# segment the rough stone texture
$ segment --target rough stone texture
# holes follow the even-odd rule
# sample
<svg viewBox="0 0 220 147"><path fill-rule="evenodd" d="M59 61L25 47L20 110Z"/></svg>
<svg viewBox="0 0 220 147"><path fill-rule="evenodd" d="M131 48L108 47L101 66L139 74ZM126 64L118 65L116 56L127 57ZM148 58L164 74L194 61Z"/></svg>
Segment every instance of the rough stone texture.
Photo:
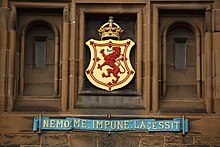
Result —
<svg viewBox="0 0 220 147"><path fill-rule="evenodd" d="M12 146L27 145L39 145L40 143L40 137L36 134L21 134L23 135L17 134L5 134L7 135L2 135L2 139L1 143L2 142L1 146Z"/></svg>
<svg viewBox="0 0 220 147"><path fill-rule="evenodd" d="M1 0L0 2L0 6L5 7L9 6L8 5L8 0Z"/></svg>
<svg viewBox="0 0 220 147"><path fill-rule="evenodd" d="M220 32L217 32L213 33L213 50L216 54L215 55L215 60L216 64L215 62L216 70L216 75L220 75L220 71L219 67L220 67L218 63L219 62L219 58L218 58L220 51L219 47L220 43L219 41L220 39Z"/></svg>
<svg viewBox="0 0 220 147"><path fill-rule="evenodd" d="M184 136L172 134L150 134L140 133L126 132L116 133L114 132L109 135L107 132L59 132L60 134L53 132L47 135L45 131L42 135L34 134L4 134L0 135L0 147L62 147L120 147L220 147L220 136L202 136L188 135Z"/></svg>
<svg viewBox="0 0 220 147"><path fill-rule="evenodd" d="M164 143L164 137L162 136L158 136L154 135L156 136L143 136L141 139L141 144L147 146L152 146L163 147Z"/></svg>
<svg viewBox="0 0 220 147"><path fill-rule="evenodd" d="M117 135L116 134L112 134L110 135L106 133L104 134L105 133L101 134L100 134L98 142L98 146L105 147L109 147L116 146L117 140Z"/></svg>
<svg viewBox="0 0 220 147"><path fill-rule="evenodd" d="M94 134L74 134L70 136L70 139L71 147L94 147L98 146L96 144L97 136Z"/></svg>
<svg viewBox="0 0 220 147"><path fill-rule="evenodd" d="M168 144L164 146L167 147L211 147L208 145L186 145L172 144Z"/></svg>
<svg viewBox="0 0 220 147"><path fill-rule="evenodd" d="M220 0L214 0L213 6L211 0L187 0L183 2L180 0L158 0L157 2L148 0L116 0L113 5L108 0L94 0L90 2L87 0L75 4L75 0L65 0L45 1L43 5L48 2L52 4L48 10L36 5L43 0L0 0L0 114L0 147L66 147L140 147L220 147L220 74L220 9ZM58 34L60 42L58 43L59 49L58 53L59 59L59 81L62 82L62 76L66 74L61 72L60 68L67 72L67 75L73 77L66 90L62 85L60 91L67 91L63 94L68 95L66 104L55 102L52 108L51 97L45 97L51 105L49 106L41 102L42 110L46 108L50 109L50 112L39 111L46 115L60 117L82 114L89 115L104 114L117 114L121 115L123 120L123 115L134 115L136 114L160 119L171 118L173 116L184 114L176 111L187 111L186 115L189 116L189 132L185 136L181 136L181 132L177 133L170 133L164 132L156 133L118 132L114 132L109 135L105 132L89 131L45 131L40 135L32 131L33 115L38 114L33 108L29 102L16 103L15 108L21 106L23 110L27 111L26 108L30 108L30 112L6 112L5 110L8 106L8 100L4 101L8 90L8 79L12 76L8 71L10 64L8 50L12 42L9 34L10 22L10 12L13 5L11 2L21 3L17 10L17 18L16 47L16 51L20 51L21 43L20 39L22 27L32 18L37 17L44 17L54 25L60 30ZM189 107L183 103L179 103L180 108L176 107L176 102L167 104L175 113L161 113L160 105L158 113L146 113L155 110L156 105L152 105L152 100L155 100L154 89L157 89L157 84L152 84L152 77L157 76L152 68L155 64L159 65L158 61L163 60L160 56L163 43L159 35L155 41L154 34L161 34L163 29L167 26L171 18L175 20L177 18L189 19L196 27L201 28L200 31L201 59L201 67L202 87L207 87L206 74L210 72L207 69L208 61L213 61L213 76L215 81L212 83L215 85L213 89L202 88L202 99L206 101L205 97L210 90L213 92L214 104L215 113L208 114L202 113L196 113L197 107L204 106L205 102L201 102L199 105L189 104L195 107ZM109 13L112 8L116 17L122 17L126 16L126 22L130 23L125 27L125 33L130 34L136 42L139 52L133 51L135 54L134 61L140 57L140 66L137 66L137 71L136 80L145 84L140 84L141 94L133 99L132 96L120 94L117 96L97 95L78 95L78 81L82 82L80 73L78 66L83 65L86 60L84 56L78 53L85 53L79 51L80 48L84 49L85 44L82 41L87 39L86 30L91 28L98 37L96 25L86 25L90 23L89 16L94 16L95 20L98 13L98 19L102 19L108 13L100 14L105 11ZM204 38L205 24L211 25L208 16L210 11L212 13L213 23L215 33L212 32L211 43L210 44L213 50L214 57L209 60L203 50L206 52L206 42ZM63 14L59 3L70 5L71 15L71 22L72 28L69 35L65 35L63 29L69 27L64 27L62 22ZM192 12L192 14L178 14L177 17L170 13L175 9L172 5L177 6L179 10L183 3L183 12ZM32 15L31 8L23 10L23 3L27 6L32 3L40 9L38 13L35 8ZM70 60L68 65L63 68L63 60L59 58L64 54ZM159 19L157 19L156 7L159 3L167 5L162 9L159 8ZM77 108L79 99L86 100L84 104L78 104L90 109ZM64 107L63 111L54 112L54 106L59 106ZM153 49L158 48L159 41L159 53L152 56ZM15 72L22 73L17 70L20 67L19 62L15 62L19 66L15 66ZM195 9L195 11L202 11L201 14L194 13L191 9ZM71 63L74 63L76 70L71 71L71 66L74 68ZM211 10L205 8L209 1ZM162 13L166 11L170 11L167 17ZM16 59L23 54L16 52ZM93 109L88 106L99 107L103 109ZM144 100L147 110L142 105L142 100ZM152 28L160 28L152 33ZM13 84L14 90L20 88ZM196 74L190 74L188 80ZM148 93L150 93L149 98L150 103L145 103L148 102ZM72 89L72 93L68 93L68 89ZM177 80L185 81L176 76ZM43 14L50 14L50 9L52 14L51 16ZM80 34L86 38L79 38ZM68 50L63 52L64 46ZM21 101L17 96L16 101ZM94 13L89 14L91 9ZM101 3L96 6L96 2ZM131 14L127 11L131 9ZM131 26L130 31L127 26ZM81 28L85 30L81 33ZM193 57L189 59L195 61ZM68 110L64 109L68 105ZM109 108L119 108L117 110ZM171 104L174 104L175 110ZM192 111L193 114L187 113ZM188 10L184 10L187 6ZM138 15L134 14L138 11ZM34 96L33 99L38 99ZM201 7L199 6L201 1ZM102 20L96 22L102 22Z"/></svg>
<svg viewBox="0 0 220 147"><path fill-rule="evenodd" d="M6 8L0 8L1 24L0 22L0 31L6 31L7 29L7 15L8 9Z"/></svg>
<svg viewBox="0 0 220 147"><path fill-rule="evenodd" d="M0 39L0 64L0 86L1 84L0 93L0 112L2 112L4 111L5 97L5 81L6 79L4 75L5 75L5 69L6 65L5 60L6 62L6 56L7 40L4 38L7 38L7 21L8 9L6 8L0 7ZM2 1L3 0L1 0L1 4L2 6L4 5Z"/></svg>
<svg viewBox="0 0 220 147"><path fill-rule="evenodd" d="M220 137L211 137L205 136L203 137L195 137L194 140L194 144L209 145L213 145L220 146Z"/></svg>
<svg viewBox="0 0 220 147"><path fill-rule="evenodd" d="M20 145L20 147L42 147L39 145Z"/></svg>
<svg viewBox="0 0 220 147"><path fill-rule="evenodd" d="M140 143L138 147L152 147L152 145L141 142Z"/></svg>
<svg viewBox="0 0 220 147"><path fill-rule="evenodd" d="M128 134L121 134L117 136L117 141L116 146L119 147L124 147L122 146L129 147L138 147L140 142L140 138L142 137L138 136L135 136L130 134L126 135Z"/></svg>
<svg viewBox="0 0 220 147"><path fill-rule="evenodd" d="M58 134L43 134L42 137L43 137L42 139L42 143L43 147L56 147L60 146L65 147L70 147L69 140L68 142L69 138L68 140L68 135Z"/></svg>
<svg viewBox="0 0 220 147"><path fill-rule="evenodd" d="M0 146L3 146L3 135L0 135Z"/></svg>
<svg viewBox="0 0 220 147"><path fill-rule="evenodd" d="M165 136L165 143L170 143L185 144L193 144L193 138L189 136Z"/></svg>
<svg viewBox="0 0 220 147"><path fill-rule="evenodd" d="M220 31L220 24L219 23L220 19L219 14L220 16L220 11L219 10L215 10L215 22L214 26L215 24L215 29L216 31Z"/></svg>

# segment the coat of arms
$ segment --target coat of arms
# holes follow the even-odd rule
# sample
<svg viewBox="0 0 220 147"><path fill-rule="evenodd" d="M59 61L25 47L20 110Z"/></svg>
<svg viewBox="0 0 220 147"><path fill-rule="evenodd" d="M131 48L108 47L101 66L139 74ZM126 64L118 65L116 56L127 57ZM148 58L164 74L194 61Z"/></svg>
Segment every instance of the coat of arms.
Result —
<svg viewBox="0 0 220 147"><path fill-rule="evenodd" d="M130 51L132 47L135 43L131 40L129 39L123 40L119 40L120 36L123 31L119 25L113 22L113 17L109 17L109 21L103 25L101 27L98 31L101 37L101 41L91 39L85 43L89 46L91 54L91 57L89 65L85 72L86 75L90 82L97 87L110 91L121 88L128 84L132 79L134 76L135 72L131 65L129 55L130 57Z"/></svg>

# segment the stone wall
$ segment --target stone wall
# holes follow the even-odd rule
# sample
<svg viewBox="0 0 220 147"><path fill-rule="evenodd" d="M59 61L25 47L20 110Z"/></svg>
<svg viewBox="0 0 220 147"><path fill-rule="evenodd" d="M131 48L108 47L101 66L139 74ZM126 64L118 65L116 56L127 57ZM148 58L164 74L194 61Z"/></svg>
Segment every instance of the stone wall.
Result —
<svg viewBox="0 0 220 147"><path fill-rule="evenodd" d="M186 117L190 119L189 124L189 133L184 136L180 133L167 133L129 132L113 132L109 135L107 132L77 131L68 132L58 131L45 131L40 134L32 132L33 118L38 115L38 112L34 112L32 107L29 108L33 111L28 112L10 111L8 103L9 103L7 92L8 86L8 79L12 76L8 74L9 41L10 35L9 31L10 11L8 0L0 0L0 147L57 147L220 147L220 94L220 47L220 21L219 17L220 13L220 0L215 0L213 7L213 30L211 38L212 38L213 56L213 85L213 104L214 112L209 114L205 113L186 113ZM159 112L149 114L148 118L168 118L179 117L182 113L175 114L171 113L163 114ZM63 117L69 114L80 114L79 110L67 112L65 107L65 111L46 113L53 117ZM127 115L131 109L120 109L115 111L115 114L122 114ZM110 109L105 109L99 110L98 108L95 112L98 114L105 114L109 113ZM64 2L69 3L71 0L56 0L55 3ZM124 3L127 1L121 0L115 1L113 3ZM85 110L86 114L96 114L89 110ZM75 30L75 21L71 25L71 29ZM152 7L150 6L146 8L146 12ZM146 116L146 110L142 113ZM198 2L204 0L193 0ZM49 107L45 102L43 105ZM143 0L136 0L141 3ZM156 0L152 0L153 2L158 3ZM151 2L149 0L143 1L146 2ZM72 98L68 101L74 101ZM165 0L157 0L160 1L164 1L165 4ZM34 101L37 106L39 104ZM176 0L169 0L173 2ZM154 41L149 39L152 43ZM23 1L27 3L27 0ZM176 101L175 103L172 105L176 105ZM72 0L74 2L77 0ZM180 104L185 106L184 104Z"/></svg>
<svg viewBox="0 0 220 147"><path fill-rule="evenodd" d="M151 133L153 134L143 133L130 132L114 133L114 132L110 134L102 132L101 133L95 132L96 133L86 132L76 132L72 133L68 132L62 133L44 133L44 131L41 135L37 134L1 134L1 140L0 147L9 147L13 146L20 147L41 147L39 146L48 147L46 146L53 147L60 147L58 146L67 147L216 147L220 146L220 136L210 136L192 135L188 135L182 136L181 134L165 133Z"/></svg>

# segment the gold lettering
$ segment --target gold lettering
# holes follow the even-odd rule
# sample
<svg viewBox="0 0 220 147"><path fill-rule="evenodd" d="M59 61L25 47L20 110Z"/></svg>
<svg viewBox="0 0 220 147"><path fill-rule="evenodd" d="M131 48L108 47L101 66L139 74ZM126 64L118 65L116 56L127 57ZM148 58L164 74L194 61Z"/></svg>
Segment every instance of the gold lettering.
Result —
<svg viewBox="0 0 220 147"><path fill-rule="evenodd" d="M152 125L151 124L153 123L149 122L147 124L147 129L150 130ZM149 127L148 128L148 126L149 126Z"/></svg>
<svg viewBox="0 0 220 147"><path fill-rule="evenodd" d="M164 125L163 122L159 122L160 129L163 130L164 129Z"/></svg>
<svg viewBox="0 0 220 147"><path fill-rule="evenodd" d="M144 121L142 121L140 127L141 128L146 128L145 123L144 125Z"/></svg>
<svg viewBox="0 0 220 147"><path fill-rule="evenodd" d="M100 128L98 127L103 128L103 122L101 121L102 122L96 121L96 129Z"/></svg>
<svg viewBox="0 0 220 147"><path fill-rule="evenodd" d="M178 128L178 124L179 126L180 122L174 122L175 127L176 125L176 131ZM183 127L183 129L184 129L184 128Z"/></svg>
<svg viewBox="0 0 220 147"><path fill-rule="evenodd" d="M165 125L166 129L170 129L170 122L165 122Z"/></svg>
<svg viewBox="0 0 220 147"><path fill-rule="evenodd" d="M110 122L109 121L105 121L105 129L107 129L107 126L110 126Z"/></svg>
<svg viewBox="0 0 220 147"><path fill-rule="evenodd" d="M124 121L124 129L129 129L128 123L130 122L128 121Z"/></svg>
<svg viewBox="0 0 220 147"><path fill-rule="evenodd" d="M59 126L62 127L63 121L64 120L58 121L57 119L56 128L58 128Z"/></svg>
<svg viewBox="0 0 220 147"><path fill-rule="evenodd" d="M157 130L158 129L156 123L157 122L153 122L152 124L152 128L153 130Z"/></svg>
<svg viewBox="0 0 220 147"><path fill-rule="evenodd" d="M82 120L82 128L86 128L86 120Z"/></svg>
<svg viewBox="0 0 220 147"><path fill-rule="evenodd" d="M64 127L67 128L70 126L70 121L68 120L67 119L64 123Z"/></svg>
<svg viewBox="0 0 220 147"><path fill-rule="evenodd" d="M114 121L115 122L111 122L111 129L114 130L116 129L116 122ZM114 123L114 128L112 124Z"/></svg>
<svg viewBox="0 0 220 147"><path fill-rule="evenodd" d="M118 124L117 128L119 129L119 128L123 129L123 126L121 121L118 121L117 124Z"/></svg>
<svg viewBox="0 0 220 147"><path fill-rule="evenodd" d="M171 126L171 130L173 130L173 122L174 121L170 122Z"/></svg>
<svg viewBox="0 0 220 147"><path fill-rule="evenodd" d="M46 126L48 128L49 127L48 122L48 120L43 120L43 125L44 129Z"/></svg>
<svg viewBox="0 0 220 147"><path fill-rule="evenodd" d="M140 127L138 125L137 127L137 122L135 120L134 122L134 128L136 129Z"/></svg>
<svg viewBox="0 0 220 147"><path fill-rule="evenodd" d="M79 129L80 125L80 120L75 120L74 118L74 129L76 126L76 124Z"/></svg>
<svg viewBox="0 0 220 147"><path fill-rule="evenodd" d="M50 128L55 128L55 120L50 120Z"/></svg>
<svg viewBox="0 0 220 147"><path fill-rule="evenodd" d="M92 126L93 130L95 126L94 122L96 121L92 120Z"/></svg>

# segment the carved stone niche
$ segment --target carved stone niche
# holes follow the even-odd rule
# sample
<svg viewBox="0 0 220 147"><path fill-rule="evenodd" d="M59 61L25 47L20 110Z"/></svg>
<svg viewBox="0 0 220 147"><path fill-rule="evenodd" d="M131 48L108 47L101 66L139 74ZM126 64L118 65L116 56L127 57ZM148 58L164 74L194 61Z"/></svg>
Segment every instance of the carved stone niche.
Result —
<svg viewBox="0 0 220 147"><path fill-rule="evenodd" d="M17 8L17 35L19 36L17 40L17 44L18 46L16 51L15 74L16 79L14 87L16 88L16 96L14 102L14 111L60 111L61 100L60 95L60 82L56 79L59 79L59 75L60 69L58 64L61 59L59 57L61 47L60 44L60 38L62 38L62 34L60 34L62 27L62 9L55 9L33 8L25 8ZM37 58L39 62L44 62L44 65L40 68L37 67ZM43 49L43 52L38 50Z"/></svg>
<svg viewBox="0 0 220 147"><path fill-rule="evenodd" d="M160 76L162 80L160 87L160 111L165 112L198 112L202 113L205 112L204 102L203 83L201 82L204 74L203 71L203 63L201 54L202 46L199 45L202 40L204 32L204 10L190 10L190 15L188 12L189 10L160 10L160 25L161 43L162 41L161 50L161 72ZM184 56L185 68L179 69L176 67L177 61L176 59L180 60L180 56ZM180 49L177 44L180 42L186 46L181 50L185 50L185 53L179 53L177 56L177 49Z"/></svg>
<svg viewBox="0 0 220 147"><path fill-rule="evenodd" d="M98 33L98 29L105 23L108 21L108 16L109 18L110 14L97 15L93 14L86 14L85 17L85 42L91 39L101 40L101 38ZM113 17L115 23L119 24L124 31L121 36L120 40L130 39L136 42L136 16L134 15L128 14L130 15L123 14L119 15L117 14L113 15L114 19ZM109 95L110 93L113 94L119 94L122 92L126 92L127 93L131 91L134 92L136 89L135 80L135 76L129 84L122 88L111 92L106 92L93 86L85 76L84 90L89 91L91 92L95 90L95 93L99 93L97 91L104 94ZM85 56L84 67L88 67L90 60L90 49L85 44ZM136 48L137 47L133 46L130 53L130 60L132 65L135 69L135 60Z"/></svg>
<svg viewBox="0 0 220 147"><path fill-rule="evenodd" d="M96 113L107 113L104 111L99 111L99 109L105 109L109 112L110 110L112 114L118 110L115 109L125 109L132 108L135 112L140 113L144 113L145 105L143 96L145 91L142 91L142 85L143 81L142 72L142 56L145 48L142 48L144 35L143 30L143 19L148 15L145 13L143 13L145 5L139 5L141 4L133 5L117 5L113 4L109 5L100 4L87 6L86 4L82 4L77 6L77 14L76 21L80 22L76 26L76 38L80 38L76 42L76 60L78 60L78 72L76 76L77 80L76 79L77 85L75 91L78 91L75 94L74 109L83 112L87 111ZM132 48L130 54L130 60L133 67L135 71L135 75L129 84L119 89L111 91L108 91L97 88L93 85L90 82L85 75L85 71L89 64L90 60L90 51L89 47L85 43L90 39L101 40L98 31L101 26L108 21L110 16L112 16L115 23L117 23L124 31L120 39L121 40L130 39L136 43ZM131 110L129 113L133 113Z"/></svg>

